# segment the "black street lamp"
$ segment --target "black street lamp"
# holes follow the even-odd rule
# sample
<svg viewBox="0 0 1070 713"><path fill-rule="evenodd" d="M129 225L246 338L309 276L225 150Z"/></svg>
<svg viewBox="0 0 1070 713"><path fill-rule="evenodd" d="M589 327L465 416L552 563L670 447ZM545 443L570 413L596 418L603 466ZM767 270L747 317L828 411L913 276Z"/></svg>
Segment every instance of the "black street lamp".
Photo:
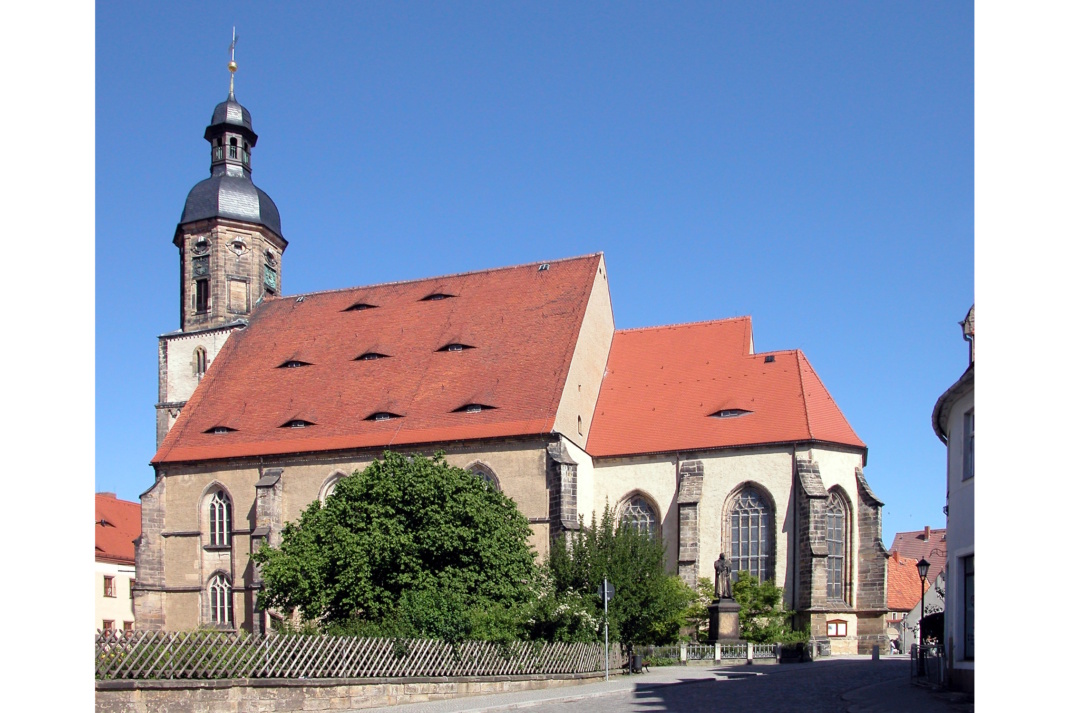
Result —
<svg viewBox="0 0 1070 713"><path fill-rule="evenodd" d="M923 641L922 636L924 613L924 603L925 583L930 563L923 558L917 562L917 568L919 576L921 589L921 605L919 614L918 649L918 671L919 675L925 675L925 653L922 647Z"/></svg>

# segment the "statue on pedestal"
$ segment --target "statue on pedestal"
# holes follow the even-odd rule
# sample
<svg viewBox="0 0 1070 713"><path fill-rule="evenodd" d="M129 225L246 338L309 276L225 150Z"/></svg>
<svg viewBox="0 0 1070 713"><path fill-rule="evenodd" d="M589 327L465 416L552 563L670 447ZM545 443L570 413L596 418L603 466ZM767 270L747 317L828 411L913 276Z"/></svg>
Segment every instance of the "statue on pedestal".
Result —
<svg viewBox="0 0 1070 713"><path fill-rule="evenodd" d="M722 551L714 566L715 570L715 588L717 596L722 599L732 599L731 582L731 563Z"/></svg>

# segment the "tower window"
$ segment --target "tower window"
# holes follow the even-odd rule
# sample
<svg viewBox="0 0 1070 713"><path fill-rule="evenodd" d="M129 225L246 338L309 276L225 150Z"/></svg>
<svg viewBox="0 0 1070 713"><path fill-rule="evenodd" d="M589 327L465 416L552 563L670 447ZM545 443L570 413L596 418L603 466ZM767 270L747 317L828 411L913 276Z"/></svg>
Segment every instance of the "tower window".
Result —
<svg viewBox="0 0 1070 713"><path fill-rule="evenodd" d="M229 158L238 158L238 144L237 139L232 137L229 142Z"/></svg>
<svg viewBox="0 0 1070 713"><path fill-rule="evenodd" d="M199 279L195 281L195 311L198 313L206 313L209 308L209 300L210 292L208 279Z"/></svg>

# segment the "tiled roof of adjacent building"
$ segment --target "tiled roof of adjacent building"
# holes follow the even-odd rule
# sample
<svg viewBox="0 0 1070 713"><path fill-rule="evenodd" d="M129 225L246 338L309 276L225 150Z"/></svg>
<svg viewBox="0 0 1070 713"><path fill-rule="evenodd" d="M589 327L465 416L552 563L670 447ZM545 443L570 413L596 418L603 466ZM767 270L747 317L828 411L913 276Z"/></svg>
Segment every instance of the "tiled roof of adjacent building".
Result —
<svg viewBox="0 0 1070 713"><path fill-rule="evenodd" d="M928 527L922 530L896 533L889 551L899 552L901 556L912 558L916 561L923 558L930 563L927 579L930 583L934 583L938 574L944 569L947 557L946 529L936 529Z"/></svg>
<svg viewBox="0 0 1070 713"><path fill-rule="evenodd" d="M433 278L278 298L264 302L253 312L248 327L231 335L156 453L154 463L429 443L550 433L602 255L597 254L546 263L539 263ZM296 421L306 424L302 428L284 427ZM462 411L477 404L482 410Z"/></svg>
<svg viewBox="0 0 1070 713"><path fill-rule="evenodd" d="M751 318L741 317L700 323L617 331L614 335L606 375L601 388L586 450L595 457L804 441L828 442L865 448L800 350L752 354Z"/></svg>
<svg viewBox="0 0 1070 713"><path fill-rule="evenodd" d="M905 557L894 551L887 561L887 608L892 611L909 611L917 605L921 597L922 585L927 592L930 587L928 579L921 585L917 569L917 559Z"/></svg>
<svg viewBox="0 0 1070 713"><path fill-rule="evenodd" d="M95 499L95 556L96 560L127 564L135 564L134 541L141 533L141 507L139 503L116 499L115 493L97 493Z"/></svg>

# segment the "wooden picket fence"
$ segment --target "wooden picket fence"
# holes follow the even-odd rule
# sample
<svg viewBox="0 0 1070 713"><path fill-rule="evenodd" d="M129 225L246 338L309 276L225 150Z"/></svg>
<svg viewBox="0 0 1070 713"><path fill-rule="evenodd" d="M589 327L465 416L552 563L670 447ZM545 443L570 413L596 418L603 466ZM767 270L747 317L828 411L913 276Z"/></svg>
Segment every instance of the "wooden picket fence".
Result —
<svg viewBox="0 0 1070 713"><path fill-rule="evenodd" d="M591 673L605 669L604 650L602 644L521 642L505 645L482 642L466 642L455 646L436 640L403 640L317 635L251 635L233 632L98 631L96 638L96 679L354 678L472 676ZM620 669L625 661L619 646L610 646L610 669Z"/></svg>

